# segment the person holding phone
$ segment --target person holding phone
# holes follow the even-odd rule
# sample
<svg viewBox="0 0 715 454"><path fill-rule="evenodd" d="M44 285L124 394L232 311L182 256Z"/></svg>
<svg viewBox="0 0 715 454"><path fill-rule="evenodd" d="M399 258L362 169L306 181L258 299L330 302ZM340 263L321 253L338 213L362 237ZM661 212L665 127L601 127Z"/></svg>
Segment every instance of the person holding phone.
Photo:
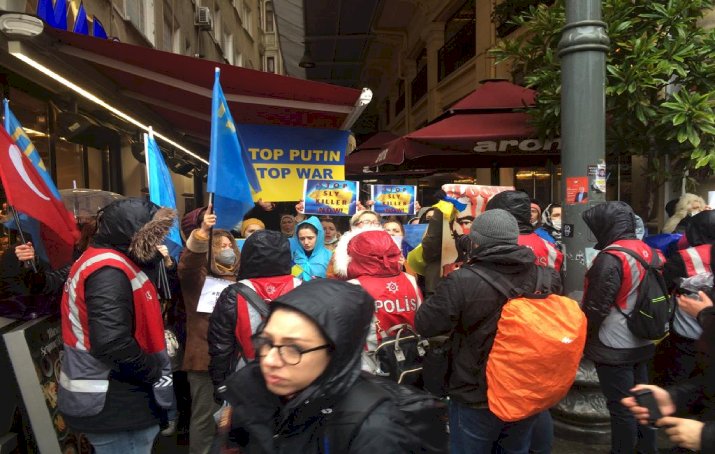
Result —
<svg viewBox="0 0 715 454"><path fill-rule="evenodd" d="M715 310L711 298L702 291L698 293L699 299L681 295L677 298L680 309L697 318L703 329L698 346L702 361L699 370L688 379L666 389L657 386L640 384L631 390L635 395L649 390L657 407L653 413L661 412L662 417L658 418L651 414L647 407L647 403L640 397L628 397L621 400L622 404L627 407L641 424L653 424L657 427L664 428L671 441L684 448L705 453L715 453ZM676 416L691 414L701 407L700 420Z"/></svg>

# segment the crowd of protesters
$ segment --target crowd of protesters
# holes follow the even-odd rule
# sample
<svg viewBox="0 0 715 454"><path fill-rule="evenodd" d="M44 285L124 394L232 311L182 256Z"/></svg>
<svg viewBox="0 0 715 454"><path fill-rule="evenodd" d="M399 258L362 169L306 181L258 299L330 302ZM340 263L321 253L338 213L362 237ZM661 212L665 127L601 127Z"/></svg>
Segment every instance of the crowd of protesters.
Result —
<svg viewBox="0 0 715 454"><path fill-rule="evenodd" d="M369 380L360 371L381 375L374 352L395 326L407 326L425 338L446 334L452 338L446 389L449 405L449 452L549 453L553 443L553 423L548 409L517 421L502 421L489 409L486 363L497 332L497 323L507 298L480 275L459 268L477 267L505 278L515 292L562 293L564 254L561 207L557 202L544 206L521 191L504 191L490 198L483 215L461 216L454 200L439 190L436 205L420 209L416 218L384 217L364 206L351 218L302 215L302 205L259 202L232 231L216 229L217 216L209 206L186 213L179 222L186 245L179 257L171 257L162 242L177 214L137 198L114 201L84 224L73 262L55 271L37 257L30 237L24 244L2 244L1 315L24 318L60 312L65 350L59 392L60 409L71 429L84 433L97 452L149 453L157 435L188 434L189 453L220 452L229 445L242 452L330 452L329 446L350 446L349 452L426 452L393 398L374 404L344 445L327 435L331 412ZM588 321L584 357L594 362L611 421L611 453L656 453L656 427L663 427L673 443L691 450L715 453L715 318L712 303L715 214L699 196L687 194L667 207L673 210L660 235L644 237L642 223L627 203L610 201L587 209L582 217L596 239L598 253L586 273L581 307ZM657 265L678 304L668 337L657 343L632 334L622 313L632 312L646 271L639 262L613 246L624 248ZM663 416L657 420L631 396L635 390L651 389ZM441 262L445 229L450 228L459 256L448 268ZM420 246L415 249L405 241L405 224L427 224ZM200 308L207 288L218 283L221 291L211 312ZM549 289L540 288L540 267L550 270Z"/></svg>

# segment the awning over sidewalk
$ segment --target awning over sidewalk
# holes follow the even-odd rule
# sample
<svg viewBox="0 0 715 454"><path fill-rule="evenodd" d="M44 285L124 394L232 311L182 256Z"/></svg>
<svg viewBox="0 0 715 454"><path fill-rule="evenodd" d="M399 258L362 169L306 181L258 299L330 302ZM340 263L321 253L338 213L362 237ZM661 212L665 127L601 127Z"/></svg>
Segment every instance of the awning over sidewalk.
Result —
<svg viewBox="0 0 715 454"><path fill-rule="evenodd" d="M454 167L489 167L495 164L506 165L523 162L538 162L549 154L558 160L560 144L559 140L543 143L536 137L535 132L529 124L529 115L522 110L534 102L535 92L506 81L487 81L472 93L457 103L435 122L389 143L369 166L391 165L424 168L435 166L439 168Z"/></svg>
<svg viewBox="0 0 715 454"><path fill-rule="evenodd" d="M207 136L210 126L211 98L215 67L221 68L221 84L236 122L340 129L361 95L361 91L317 82L308 81L166 52L150 48L99 39L46 27L45 32L57 39L59 52L83 59L103 75L115 82L124 95L141 101L176 125L177 129Z"/></svg>
<svg viewBox="0 0 715 454"><path fill-rule="evenodd" d="M399 136L387 131L381 131L374 134L361 144L347 156L345 166L346 174L351 175L361 175L366 167L373 167L375 162L378 158L379 154L383 151L388 143L399 138Z"/></svg>

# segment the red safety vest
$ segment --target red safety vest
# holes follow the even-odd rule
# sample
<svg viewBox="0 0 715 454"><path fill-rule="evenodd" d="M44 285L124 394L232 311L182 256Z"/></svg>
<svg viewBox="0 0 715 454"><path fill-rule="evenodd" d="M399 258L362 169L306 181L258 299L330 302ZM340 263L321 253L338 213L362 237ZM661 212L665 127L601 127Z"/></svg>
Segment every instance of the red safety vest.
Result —
<svg viewBox="0 0 715 454"><path fill-rule="evenodd" d="M531 233L529 234L520 234L518 237L518 244L530 248L534 253L536 257L535 264L539 266L554 268L556 271L560 271L563 263L563 253L558 250L555 246L535 233Z"/></svg>
<svg viewBox="0 0 715 454"><path fill-rule="evenodd" d="M241 347L246 361L254 360L255 354L251 340L252 335L256 332L259 325L263 321L260 316L252 307L249 311L250 304L242 297L240 293L237 293L237 301L235 336L237 341ZM283 275L259 278L246 279L239 281L253 290L267 303L285 294L301 284L301 280L290 275Z"/></svg>
<svg viewBox="0 0 715 454"><path fill-rule="evenodd" d="M372 351L379 345L387 330L395 325L406 324L414 327L414 319L417 308L422 304L422 295L413 277L403 272L396 276L390 277L363 276L349 281L361 285L375 300L375 312L370 330L367 339L367 350Z"/></svg>
<svg viewBox="0 0 715 454"><path fill-rule="evenodd" d="M623 252L610 250L609 251L607 246L604 250L618 258L621 262L623 274L621 286L617 295L615 303L623 310L630 310L634 307L637 294L637 290L640 283L644 276L645 269L635 258ZM651 263L653 259L652 252L654 251L658 254L661 264L665 264L665 258L659 250L650 247L640 240L619 240L608 246L616 246L628 249L633 251L640 255L646 262Z"/></svg>
<svg viewBox="0 0 715 454"><path fill-rule="evenodd" d="M711 253L712 245L708 244L705 244L694 247L685 248L678 251L683 260L688 278L703 273L711 272Z"/></svg>
<svg viewBox="0 0 715 454"><path fill-rule="evenodd" d="M64 355L61 369L58 402L60 410L66 414L74 416L90 416L98 414L103 408L109 385L110 367L93 356L90 352L91 348L85 290L86 279L95 272L104 267L112 267L123 271L131 284L134 307L134 338L144 353L156 356L162 365L162 377L154 386L154 395L159 405L167 409L173 401L173 393L170 361L166 351L164 331L160 302L155 287L146 275L125 255L115 250L89 247L72 266L64 290L61 304L62 326L62 334L64 345Z"/></svg>

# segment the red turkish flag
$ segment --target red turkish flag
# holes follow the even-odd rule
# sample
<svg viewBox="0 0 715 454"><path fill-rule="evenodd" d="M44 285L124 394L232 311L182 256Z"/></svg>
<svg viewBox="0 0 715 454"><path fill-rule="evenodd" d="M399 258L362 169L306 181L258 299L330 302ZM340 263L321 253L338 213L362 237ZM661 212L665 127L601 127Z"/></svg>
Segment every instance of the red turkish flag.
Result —
<svg viewBox="0 0 715 454"><path fill-rule="evenodd" d="M9 203L16 210L42 223L42 235L48 250L53 267L57 267L65 264L71 260L73 247L78 238L79 234L74 217L65 207L62 201L54 196L38 173L30 159L22 153L4 128L0 127L0 177Z"/></svg>

